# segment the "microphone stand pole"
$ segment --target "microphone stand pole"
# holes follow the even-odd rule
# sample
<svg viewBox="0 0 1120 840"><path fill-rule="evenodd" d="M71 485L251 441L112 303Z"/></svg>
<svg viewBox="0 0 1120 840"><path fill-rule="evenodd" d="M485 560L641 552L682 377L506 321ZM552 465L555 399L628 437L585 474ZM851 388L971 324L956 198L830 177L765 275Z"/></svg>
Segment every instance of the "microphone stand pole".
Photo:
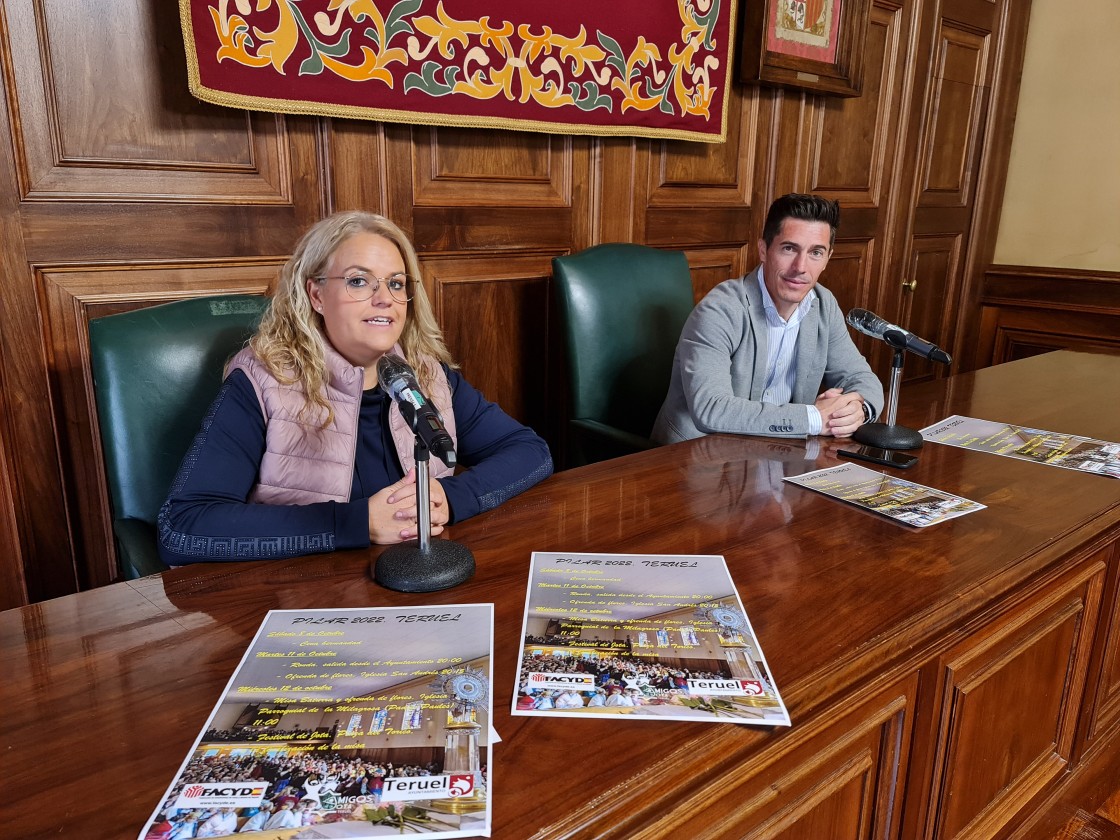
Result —
<svg viewBox="0 0 1120 840"><path fill-rule="evenodd" d="M857 442L873 447L892 450L918 449L924 444L921 434L915 430L895 424L905 351L904 346L896 346L884 335L884 339L894 350L889 387L889 395L885 409L886 423L867 423L856 429L852 436Z"/></svg>
<svg viewBox="0 0 1120 840"><path fill-rule="evenodd" d="M389 589L402 592L428 592L446 589L465 582L474 575L475 565L472 553L460 543L442 539L432 541L431 536L429 459L430 451L417 434L415 440L416 485L418 540L388 546L373 562L371 570L375 582Z"/></svg>

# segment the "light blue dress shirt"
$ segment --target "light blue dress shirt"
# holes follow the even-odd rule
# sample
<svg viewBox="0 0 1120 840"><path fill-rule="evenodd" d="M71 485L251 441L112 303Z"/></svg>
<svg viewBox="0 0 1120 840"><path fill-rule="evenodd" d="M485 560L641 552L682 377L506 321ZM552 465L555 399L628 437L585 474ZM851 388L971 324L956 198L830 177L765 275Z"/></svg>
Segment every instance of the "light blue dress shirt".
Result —
<svg viewBox="0 0 1120 840"><path fill-rule="evenodd" d="M807 294L787 321L781 318L765 284L762 265L758 269L758 283L762 297L764 311L768 328L767 341L767 376L762 401L774 405L784 405L789 403L796 381L796 347L800 325L812 306L812 296ZM814 405L806 405L808 426L810 435L819 435L823 426L821 415Z"/></svg>

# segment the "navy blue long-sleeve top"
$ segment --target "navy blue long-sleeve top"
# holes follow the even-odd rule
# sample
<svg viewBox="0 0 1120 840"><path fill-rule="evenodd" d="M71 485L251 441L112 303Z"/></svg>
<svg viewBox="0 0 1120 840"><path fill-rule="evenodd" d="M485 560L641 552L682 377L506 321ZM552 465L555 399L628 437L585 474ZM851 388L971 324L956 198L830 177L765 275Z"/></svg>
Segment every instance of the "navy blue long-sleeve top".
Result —
<svg viewBox="0 0 1120 840"><path fill-rule="evenodd" d="M253 387L245 373L235 369L224 382L178 472L158 520L160 555L168 566L215 560L273 559L341 549L369 547L368 498L404 476L389 429L390 398L379 386L362 393L350 501L275 506L248 502L265 449L265 421ZM519 423L470 385L458 372L446 368L456 423L458 463L468 468L441 480L453 523L495 507L550 475L554 467L547 445L533 430Z"/></svg>

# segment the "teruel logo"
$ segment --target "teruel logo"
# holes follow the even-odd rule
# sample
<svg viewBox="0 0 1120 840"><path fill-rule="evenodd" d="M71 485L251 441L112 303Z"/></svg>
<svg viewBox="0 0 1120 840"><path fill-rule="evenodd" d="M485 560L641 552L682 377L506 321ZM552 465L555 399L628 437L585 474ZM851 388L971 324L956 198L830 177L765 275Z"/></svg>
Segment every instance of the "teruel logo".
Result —
<svg viewBox="0 0 1120 840"><path fill-rule="evenodd" d="M528 676L528 681L536 688L574 688L578 690L592 690L594 686L594 677L589 674L573 674L551 673L531 672Z"/></svg>
<svg viewBox="0 0 1120 840"><path fill-rule="evenodd" d="M210 783L195 783L186 786L176 800L175 807L182 808L191 808L203 805L207 807L257 807L264 798L268 785L248 782L244 783L212 782Z"/></svg>
<svg viewBox="0 0 1120 840"><path fill-rule="evenodd" d="M736 695L743 696L759 696L765 693L760 681L754 680L718 679L692 679L687 681L689 694L696 694L714 696Z"/></svg>
<svg viewBox="0 0 1120 840"><path fill-rule="evenodd" d="M743 689L743 693L747 696L760 696L765 693L761 682L756 680L745 680L740 681Z"/></svg>
<svg viewBox="0 0 1120 840"><path fill-rule="evenodd" d="M403 801L420 799L453 798L468 796L474 791L474 775L469 774L455 774L385 779L382 795L382 801Z"/></svg>

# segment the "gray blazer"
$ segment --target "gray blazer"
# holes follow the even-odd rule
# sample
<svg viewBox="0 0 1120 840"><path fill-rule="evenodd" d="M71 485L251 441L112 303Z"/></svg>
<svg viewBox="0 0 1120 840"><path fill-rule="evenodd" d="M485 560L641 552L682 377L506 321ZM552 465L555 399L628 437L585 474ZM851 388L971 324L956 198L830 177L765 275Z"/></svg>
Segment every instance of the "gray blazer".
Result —
<svg viewBox="0 0 1120 840"><path fill-rule="evenodd" d="M811 292L812 307L800 325L796 351L796 382L789 404L779 406L761 402L766 379L767 326L756 269L744 277L728 280L713 289L695 308L685 323L675 354L668 393L650 436L659 443L670 443L718 432L786 437L805 437L809 434L807 405L812 405L820 392L833 387L859 392L878 416L885 402L882 385L854 344L834 295L818 284Z"/></svg>

